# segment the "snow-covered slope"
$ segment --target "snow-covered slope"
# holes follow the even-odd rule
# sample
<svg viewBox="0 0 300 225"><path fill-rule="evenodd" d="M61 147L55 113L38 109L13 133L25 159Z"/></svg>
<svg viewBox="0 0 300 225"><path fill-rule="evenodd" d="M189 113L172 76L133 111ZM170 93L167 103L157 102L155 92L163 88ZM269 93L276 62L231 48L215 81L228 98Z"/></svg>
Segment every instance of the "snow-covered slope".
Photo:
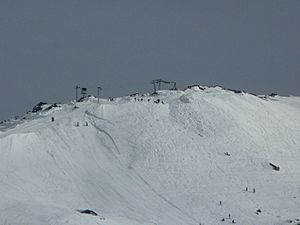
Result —
<svg viewBox="0 0 300 225"><path fill-rule="evenodd" d="M183 91L163 91L154 96L149 95L117 98L112 101L101 99L99 104L94 98L78 103L76 109L72 103L53 107L30 114L30 119L17 121L0 132L0 224L5 225L144 225L201 225L231 224L233 219L237 224L263 225L297 224L300 214L300 97L259 97L245 93L235 93L218 87L212 88L194 88ZM100 215L94 216L77 212L89 208ZM270 163L280 167L279 171L274 170ZM51 122L53 116L55 121Z"/></svg>

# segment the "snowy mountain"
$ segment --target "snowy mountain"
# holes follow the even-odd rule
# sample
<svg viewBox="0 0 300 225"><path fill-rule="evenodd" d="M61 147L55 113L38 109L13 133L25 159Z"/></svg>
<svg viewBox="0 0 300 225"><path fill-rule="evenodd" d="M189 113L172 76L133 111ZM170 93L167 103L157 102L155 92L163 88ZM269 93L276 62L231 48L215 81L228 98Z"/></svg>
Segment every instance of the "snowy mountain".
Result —
<svg viewBox="0 0 300 225"><path fill-rule="evenodd" d="M236 224L247 225L265 225L300 224L300 97L260 96L227 90L217 87L199 87L190 88L184 91L161 91L156 95L142 95L121 97L111 100L90 98L77 103L50 105L42 104L22 119L16 119L12 122L0 124L0 225L7 225L200 225ZM81 210L91 210L98 215L80 213Z"/></svg>

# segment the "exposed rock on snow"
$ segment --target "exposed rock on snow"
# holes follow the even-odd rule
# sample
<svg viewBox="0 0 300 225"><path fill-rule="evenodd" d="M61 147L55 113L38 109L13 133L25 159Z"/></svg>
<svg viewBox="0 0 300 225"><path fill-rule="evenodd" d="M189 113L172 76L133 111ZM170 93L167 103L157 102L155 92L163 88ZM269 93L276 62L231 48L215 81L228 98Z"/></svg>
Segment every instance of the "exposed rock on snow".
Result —
<svg viewBox="0 0 300 225"><path fill-rule="evenodd" d="M89 214L94 216L98 216L98 214L92 210L86 209L84 210L76 210L79 212L85 214Z"/></svg>

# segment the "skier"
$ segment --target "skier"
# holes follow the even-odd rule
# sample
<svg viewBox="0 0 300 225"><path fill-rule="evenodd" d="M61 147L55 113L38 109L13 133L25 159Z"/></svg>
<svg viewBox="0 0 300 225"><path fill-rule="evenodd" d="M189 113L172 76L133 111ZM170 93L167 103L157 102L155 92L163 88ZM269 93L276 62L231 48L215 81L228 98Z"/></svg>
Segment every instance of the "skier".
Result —
<svg viewBox="0 0 300 225"><path fill-rule="evenodd" d="M256 191L255 187L254 189L253 187L253 193L257 192Z"/></svg>
<svg viewBox="0 0 300 225"><path fill-rule="evenodd" d="M219 201L220 206L222 206L222 201Z"/></svg>
<svg viewBox="0 0 300 225"><path fill-rule="evenodd" d="M54 117L53 118L52 116L51 121L54 122Z"/></svg>

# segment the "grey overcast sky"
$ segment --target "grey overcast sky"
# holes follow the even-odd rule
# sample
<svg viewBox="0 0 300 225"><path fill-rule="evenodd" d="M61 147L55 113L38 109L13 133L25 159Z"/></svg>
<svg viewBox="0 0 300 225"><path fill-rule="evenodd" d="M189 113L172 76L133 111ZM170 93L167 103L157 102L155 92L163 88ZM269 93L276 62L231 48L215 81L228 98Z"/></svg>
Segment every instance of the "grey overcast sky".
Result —
<svg viewBox="0 0 300 225"><path fill-rule="evenodd" d="M76 84L88 88L91 94L95 94L97 85L103 86L102 96L119 96L137 92L151 92L151 79L160 78L177 81L180 89L190 84L221 85L229 88L240 89L260 94L278 93L284 95L300 95L300 0L294 0L166 0L0 0L0 93L1 97L0 110L0 119L5 119L17 115L21 115L33 107L38 101L57 102L65 102L74 98L74 88Z"/></svg>

